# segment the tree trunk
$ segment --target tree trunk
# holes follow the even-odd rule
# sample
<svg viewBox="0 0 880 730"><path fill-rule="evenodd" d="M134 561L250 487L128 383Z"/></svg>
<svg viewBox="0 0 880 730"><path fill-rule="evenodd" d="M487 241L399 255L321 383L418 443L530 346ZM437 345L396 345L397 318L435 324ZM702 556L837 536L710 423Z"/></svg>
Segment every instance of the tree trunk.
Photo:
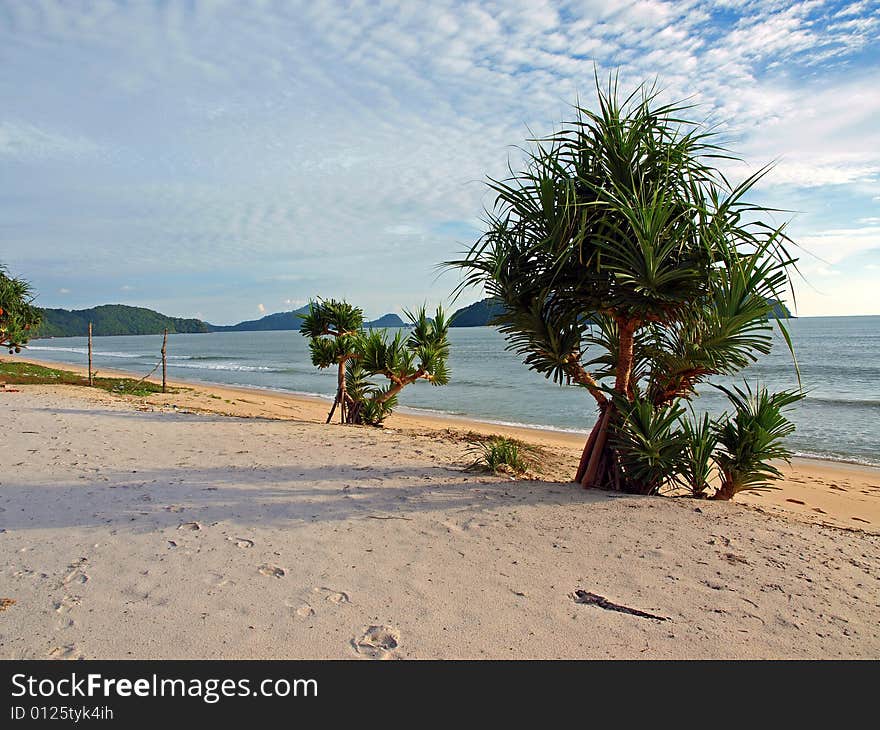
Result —
<svg viewBox="0 0 880 730"><path fill-rule="evenodd" d="M331 421L335 411L339 403L340 394L338 389L337 391L332 405L332 406L329 412L325 423L329 424Z"/></svg>
<svg viewBox="0 0 880 730"><path fill-rule="evenodd" d="M377 399L377 402L384 403L391 398L400 392L404 388L407 383L400 382L394 384L390 389Z"/></svg>
<svg viewBox="0 0 880 730"><path fill-rule="evenodd" d="M345 361L343 358L338 365L338 393L337 397L339 402L340 410L340 422L345 424L346 420L347 400L347 392L345 378Z"/></svg>
<svg viewBox="0 0 880 730"><path fill-rule="evenodd" d="M621 474L615 453L608 443L608 432L611 420L617 412L613 403L593 393L600 405L599 418L591 431L582 453L575 479L587 489L601 485L619 491L628 489L625 476ZM618 360L615 382L615 391L629 401L633 400L632 374L634 358L634 335L639 323L636 319L617 319L619 338ZM594 389L598 392L598 386Z"/></svg>
<svg viewBox="0 0 880 730"><path fill-rule="evenodd" d="M584 447L574 482L580 483L585 475L596 438L600 429L606 408L601 406L595 423L591 431Z"/></svg>
<svg viewBox="0 0 880 730"><path fill-rule="evenodd" d="M731 500L737 492L733 480L723 477L721 485L718 490L713 496L712 499L717 500Z"/></svg>
<svg viewBox="0 0 880 730"><path fill-rule="evenodd" d="M612 414L613 406L609 405L604 411L598 425L598 430L592 446L590 455L585 472L581 480L581 484L586 488L592 488L597 482L601 458L605 450L607 439L607 433L608 423Z"/></svg>
<svg viewBox="0 0 880 730"><path fill-rule="evenodd" d="M630 400L634 397L631 380L633 361L635 322L631 320L618 320L619 347L615 390Z"/></svg>

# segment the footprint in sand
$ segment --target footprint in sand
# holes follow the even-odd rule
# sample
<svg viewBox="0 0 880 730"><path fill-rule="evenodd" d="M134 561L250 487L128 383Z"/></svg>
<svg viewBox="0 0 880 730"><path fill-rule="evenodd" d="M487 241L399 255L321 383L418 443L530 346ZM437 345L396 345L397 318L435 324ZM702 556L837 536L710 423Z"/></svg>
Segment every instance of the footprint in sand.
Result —
<svg viewBox="0 0 880 730"><path fill-rule="evenodd" d="M351 603L350 595L345 592L339 591L325 587L312 589L317 593L324 593L324 599L336 605L349 604Z"/></svg>
<svg viewBox="0 0 880 730"><path fill-rule="evenodd" d="M53 605L55 612L61 614L68 613L73 608L79 605L81 601L80 596L64 595L60 601L56 601Z"/></svg>
<svg viewBox="0 0 880 730"><path fill-rule="evenodd" d="M307 603L296 605L288 603L288 607L295 617L299 619L307 619L316 615L316 612L312 606Z"/></svg>
<svg viewBox="0 0 880 730"><path fill-rule="evenodd" d="M286 571L282 568L273 564L262 564L257 569L260 574L269 577L281 578L286 575Z"/></svg>
<svg viewBox="0 0 880 730"><path fill-rule="evenodd" d="M48 654L49 657L53 659L78 659L83 656L74 643L60 647L54 647Z"/></svg>
<svg viewBox="0 0 880 730"><path fill-rule="evenodd" d="M254 541L246 538L235 537L233 538L226 538L230 541L237 547L242 548L251 548L255 545Z"/></svg>
<svg viewBox="0 0 880 730"><path fill-rule="evenodd" d="M84 584L88 582L90 578L88 574L83 570L82 565L87 562L86 558L82 558L78 564L72 564L67 567L69 571L65 576L62 581L64 585L77 584Z"/></svg>
<svg viewBox="0 0 880 730"><path fill-rule="evenodd" d="M387 659L393 657L393 653L400 645L400 635L398 630L388 625L370 625L361 636L353 639L351 643L354 650L359 654L374 659Z"/></svg>
<svg viewBox="0 0 880 730"><path fill-rule="evenodd" d="M204 582L213 587L223 587L229 585L235 585L235 581L230 579L222 573L212 572L208 572L202 579Z"/></svg>

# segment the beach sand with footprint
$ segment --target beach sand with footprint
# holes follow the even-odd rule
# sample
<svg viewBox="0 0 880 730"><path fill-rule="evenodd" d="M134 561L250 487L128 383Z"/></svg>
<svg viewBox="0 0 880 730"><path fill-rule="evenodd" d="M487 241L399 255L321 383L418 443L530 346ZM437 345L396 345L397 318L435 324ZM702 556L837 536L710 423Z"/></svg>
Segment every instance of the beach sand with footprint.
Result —
<svg viewBox="0 0 880 730"><path fill-rule="evenodd" d="M35 446L22 431L56 435L50 451L39 445L27 465L0 479L0 595L9 602L0 614L0 656L7 658L535 658L880 657L880 537L876 536L879 472L795 462L781 490L724 504L585 492L565 483L518 480L466 472L466 445L444 431L360 430L310 423L165 412L159 399L144 412L123 401L41 385L8 406L9 434L0 447L23 456ZM661 622L602 608L613 604L669 619ZM606 603L584 606L571 595L599 595Z"/></svg>

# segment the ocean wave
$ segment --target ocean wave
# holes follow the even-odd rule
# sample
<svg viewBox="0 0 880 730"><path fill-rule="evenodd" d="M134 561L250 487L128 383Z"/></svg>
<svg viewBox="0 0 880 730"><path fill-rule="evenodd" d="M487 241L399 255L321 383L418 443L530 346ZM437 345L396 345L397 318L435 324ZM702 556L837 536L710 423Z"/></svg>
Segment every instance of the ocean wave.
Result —
<svg viewBox="0 0 880 730"><path fill-rule="evenodd" d="M868 399L854 399L838 398L818 397L812 396L808 394L804 402L817 404L849 407L875 409L880 408L880 400Z"/></svg>
<svg viewBox="0 0 880 730"><path fill-rule="evenodd" d="M264 372L279 373L284 370L267 366L261 366L245 365L233 363L201 364L182 362L178 361L171 364L171 369L181 368L185 369L204 370L230 371L237 372Z"/></svg>
<svg viewBox="0 0 880 730"><path fill-rule="evenodd" d="M170 360L203 361L220 361L229 360L229 356L215 355L169 355L166 357Z"/></svg>
<svg viewBox="0 0 880 730"><path fill-rule="evenodd" d="M807 451L795 450L792 452L795 457L802 458L813 459L860 466L865 466L880 467L880 459L865 457L859 457L847 455L843 456L837 454L820 451Z"/></svg>
<svg viewBox="0 0 880 730"><path fill-rule="evenodd" d="M159 355L154 353L126 353L109 351L101 351L93 350L93 356L99 356L130 359L141 359L153 357L159 358ZM84 355L88 355L88 349L75 347L56 347L34 346L28 345L27 351L45 351L66 352Z"/></svg>

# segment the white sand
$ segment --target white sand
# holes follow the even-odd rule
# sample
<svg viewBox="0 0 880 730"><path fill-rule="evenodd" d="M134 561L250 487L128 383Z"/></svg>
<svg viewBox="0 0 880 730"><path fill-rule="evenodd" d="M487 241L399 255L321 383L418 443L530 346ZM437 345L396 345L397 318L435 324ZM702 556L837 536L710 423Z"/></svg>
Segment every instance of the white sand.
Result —
<svg viewBox="0 0 880 730"><path fill-rule="evenodd" d="M780 512L784 499L755 498L765 511L741 504L620 496L581 490L568 483L514 481L465 472L464 446L456 434L333 426L304 422L137 410L132 403L84 388L22 385L20 393L0 394L5 423L0 445L4 470L0 480L0 597L16 601L0 613L0 658L340 658L363 657L418 658L880 657L880 536L820 524L808 504L801 515ZM571 595L578 588L662 617L659 621L574 603ZM845 481L875 510L880 481L864 470ZM812 471L799 467L816 499L828 497Z"/></svg>

